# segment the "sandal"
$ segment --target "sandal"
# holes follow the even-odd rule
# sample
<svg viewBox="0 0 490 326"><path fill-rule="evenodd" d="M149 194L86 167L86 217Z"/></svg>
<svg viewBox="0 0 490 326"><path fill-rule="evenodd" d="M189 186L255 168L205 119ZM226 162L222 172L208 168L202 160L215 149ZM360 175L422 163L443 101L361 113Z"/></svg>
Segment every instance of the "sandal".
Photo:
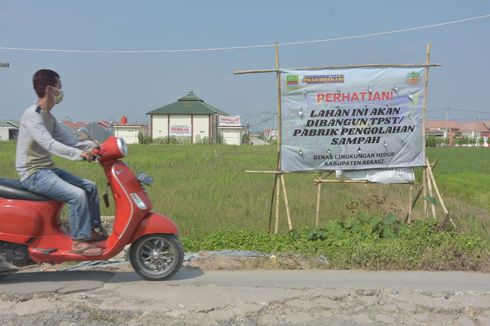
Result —
<svg viewBox="0 0 490 326"><path fill-rule="evenodd" d="M71 252L77 254L84 256L97 256L102 254L103 253L103 249L85 242L79 241L73 241L72 249Z"/></svg>
<svg viewBox="0 0 490 326"><path fill-rule="evenodd" d="M102 233L100 233L94 230L92 230L90 237L86 238L84 238L84 241L101 241L107 239L108 236Z"/></svg>
<svg viewBox="0 0 490 326"><path fill-rule="evenodd" d="M90 239L87 239L87 241L101 241L107 239L107 235L106 235L103 233L98 232L94 230L92 230L92 234L90 235Z"/></svg>

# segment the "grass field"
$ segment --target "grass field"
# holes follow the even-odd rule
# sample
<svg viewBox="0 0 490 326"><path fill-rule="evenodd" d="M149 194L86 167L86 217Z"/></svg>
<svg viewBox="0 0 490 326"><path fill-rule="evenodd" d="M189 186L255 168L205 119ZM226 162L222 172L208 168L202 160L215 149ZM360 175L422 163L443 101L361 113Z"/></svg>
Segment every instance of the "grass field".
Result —
<svg viewBox="0 0 490 326"><path fill-rule="evenodd" d="M129 154L125 161L137 172L144 171L154 177L155 184L148 189L156 211L165 213L175 220L184 235L190 232L209 233L218 231L244 229L252 231L267 231L273 176L246 174L244 170L274 170L276 146L176 145L130 145ZM490 149L478 148L428 148L428 156L431 161L437 158L439 162L434 172L442 194L459 232L478 236L490 241ZM408 185L363 185L329 184L322 187L322 201L320 221L322 225L333 219L344 220L352 216L385 216L392 212L401 220L408 210ZM309 227L314 225L315 214L316 188L313 183L316 174L285 175L294 227ZM105 179L101 169L97 163L74 162L56 158L56 165L97 182L101 193L105 187ZM14 166L15 142L0 143L0 177L17 178ZM280 226L281 231L288 230L283 205ZM421 200L414 211L414 218L423 218ZM102 215L113 215L113 208L103 208ZM439 218L443 214L439 208Z"/></svg>

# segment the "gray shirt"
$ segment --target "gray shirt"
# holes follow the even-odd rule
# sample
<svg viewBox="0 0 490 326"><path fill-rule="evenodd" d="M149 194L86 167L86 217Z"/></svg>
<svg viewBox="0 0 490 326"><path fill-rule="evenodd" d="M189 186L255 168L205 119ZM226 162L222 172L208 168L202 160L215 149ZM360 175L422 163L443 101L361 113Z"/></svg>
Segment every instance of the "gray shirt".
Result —
<svg viewBox="0 0 490 326"><path fill-rule="evenodd" d="M75 134L68 131L60 126L53 115L37 106L33 105L25 110L21 118L20 123L16 151L16 169L22 180L40 169L53 168L54 164L51 158L51 154L72 160L81 160L82 149L89 150L92 146L86 142L79 142Z"/></svg>

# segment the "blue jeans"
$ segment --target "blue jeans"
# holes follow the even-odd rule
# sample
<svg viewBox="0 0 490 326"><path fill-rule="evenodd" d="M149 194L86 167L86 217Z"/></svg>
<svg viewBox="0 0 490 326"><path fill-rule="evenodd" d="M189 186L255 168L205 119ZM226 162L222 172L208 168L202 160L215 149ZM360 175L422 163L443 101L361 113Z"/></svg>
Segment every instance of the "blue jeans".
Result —
<svg viewBox="0 0 490 326"><path fill-rule="evenodd" d="M30 191L47 197L51 199L69 204L69 213L70 231L72 239L77 240L81 240L90 238L92 229L100 226L101 222L99 201L97 188L95 183L89 180L78 177L58 168L41 169L21 181L22 186Z"/></svg>

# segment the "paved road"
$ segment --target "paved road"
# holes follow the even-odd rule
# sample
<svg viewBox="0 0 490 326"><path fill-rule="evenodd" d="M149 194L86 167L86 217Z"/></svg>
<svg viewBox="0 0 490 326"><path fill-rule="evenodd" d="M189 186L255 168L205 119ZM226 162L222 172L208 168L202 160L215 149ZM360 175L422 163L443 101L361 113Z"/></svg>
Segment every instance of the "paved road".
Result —
<svg viewBox="0 0 490 326"><path fill-rule="evenodd" d="M295 271L204 271L197 269L183 269L171 280L163 282L151 282L143 280L132 272L83 271L38 273L24 273L9 276L0 283L0 325L34 324L99 325L153 325L157 324L178 325L409 325L490 325L490 274L459 272L383 272L311 270Z"/></svg>

